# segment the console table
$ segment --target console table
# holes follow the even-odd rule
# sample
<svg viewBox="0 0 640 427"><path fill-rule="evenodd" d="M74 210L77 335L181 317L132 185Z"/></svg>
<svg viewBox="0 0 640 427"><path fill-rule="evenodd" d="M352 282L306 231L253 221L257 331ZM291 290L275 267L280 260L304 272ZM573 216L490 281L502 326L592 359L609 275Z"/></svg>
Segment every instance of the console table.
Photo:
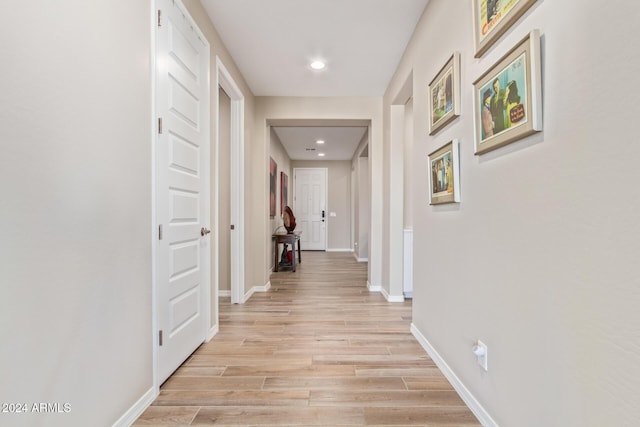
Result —
<svg viewBox="0 0 640 427"><path fill-rule="evenodd" d="M295 231L292 233L272 233L272 239L274 242L274 272L278 272L279 268L279 244L290 244L294 253L292 257L292 271L295 272L296 270L296 262L295 251L296 243L297 241L298 262L301 263L301 256L300 239L301 231Z"/></svg>

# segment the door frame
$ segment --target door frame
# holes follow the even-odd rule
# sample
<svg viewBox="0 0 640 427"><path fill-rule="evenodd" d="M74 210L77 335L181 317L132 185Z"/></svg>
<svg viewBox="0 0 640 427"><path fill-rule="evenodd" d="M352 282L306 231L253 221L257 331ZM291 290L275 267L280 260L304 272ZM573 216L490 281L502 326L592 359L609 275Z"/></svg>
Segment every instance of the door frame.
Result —
<svg viewBox="0 0 640 427"><path fill-rule="evenodd" d="M230 136L231 142L230 153L231 157L230 172L231 224L235 225L231 233L230 275L231 285L231 304L244 303L245 244L244 239L245 220L244 209L244 114L244 95L227 69L220 58L216 55L215 72L216 111L214 117L215 128L214 155L215 176L213 210L215 231L219 229L219 187L220 183L219 170L219 146L220 142L219 127L219 109L218 88L222 88L231 99L231 121ZM214 275L215 308L216 316L218 315L219 299L219 285L218 276ZM214 250L216 254L214 258L214 271L218 272L219 235L217 235L214 244ZM217 330L209 332L214 335ZM216 328L219 323L216 318Z"/></svg>
<svg viewBox="0 0 640 427"><path fill-rule="evenodd" d="M150 47L150 78L151 86L150 91L151 113L150 121L151 135L150 141L151 145L151 238L151 314L152 372L152 387L155 398L159 393L160 384L159 377L159 335L158 288L159 284L157 271L158 265L158 256L159 226L157 218L158 211L157 206L157 183L158 179L157 148L159 136L158 131L158 113L156 108L157 96L157 67L158 63L157 50L157 39L156 35L158 23L159 0L151 0L152 7L150 17L151 26ZM214 278L210 277L209 286L203 286L202 293L203 305L202 303L203 321L203 340L208 341L207 332L211 317L211 304L206 302L210 301ZM207 46L210 52L211 46L181 0L172 0L181 11ZM209 129L208 142L211 150L211 138L210 134L211 124L210 112L207 112L205 125ZM208 105L211 101L211 87L208 83L207 89ZM208 75L212 74L209 60L208 69ZM210 204L212 203L211 193L209 194ZM211 164L209 164L209 170L211 175ZM210 110L209 104L206 109Z"/></svg>
<svg viewBox="0 0 640 427"><path fill-rule="evenodd" d="M297 171L302 170L324 170L324 199L325 203L324 240L324 247L323 251L327 252L328 248L329 220L328 222L329 215L329 211L328 207L329 201L328 195L329 189L328 181L329 171L329 167L298 167L293 169L293 173L294 177L293 182L293 187L294 201L293 205L294 213L297 211L297 196L296 198L297 190Z"/></svg>

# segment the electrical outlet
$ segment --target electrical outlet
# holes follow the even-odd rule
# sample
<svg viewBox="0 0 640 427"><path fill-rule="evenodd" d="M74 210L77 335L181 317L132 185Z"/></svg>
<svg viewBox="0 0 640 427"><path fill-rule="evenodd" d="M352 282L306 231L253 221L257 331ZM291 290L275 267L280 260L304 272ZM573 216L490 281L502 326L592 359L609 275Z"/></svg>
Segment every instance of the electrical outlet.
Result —
<svg viewBox="0 0 640 427"><path fill-rule="evenodd" d="M488 371L488 350L487 345L482 342L483 341L478 340L476 344L473 346L472 350L476 358L478 364L486 371Z"/></svg>

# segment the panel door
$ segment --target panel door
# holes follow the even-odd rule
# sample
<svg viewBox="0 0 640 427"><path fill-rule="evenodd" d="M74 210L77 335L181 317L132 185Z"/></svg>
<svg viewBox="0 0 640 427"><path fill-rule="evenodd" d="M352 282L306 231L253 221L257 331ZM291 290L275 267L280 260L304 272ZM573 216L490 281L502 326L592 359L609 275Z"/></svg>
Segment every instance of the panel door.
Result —
<svg viewBox="0 0 640 427"><path fill-rule="evenodd" d="M157 222L162 229L157 254L157 313L159 332L158 370L159 381L163 382L204 341L207 327L204 313L208 303L202 295L210 287L211 264L210 214L209 131L209 46L179 1L157 0L161 21L156 32L156 111L163 124L158 123L156 182Z"/></svg>
<svg viewBox="0 0 640 427"><path fill-rule="evenodd" d="M294 214L296 217L297 229L302 230L301 241L301 248L304 250L326 250L326 198L327 170L324 168L302 168L294 170L295 178L295 185Z"/></svg>

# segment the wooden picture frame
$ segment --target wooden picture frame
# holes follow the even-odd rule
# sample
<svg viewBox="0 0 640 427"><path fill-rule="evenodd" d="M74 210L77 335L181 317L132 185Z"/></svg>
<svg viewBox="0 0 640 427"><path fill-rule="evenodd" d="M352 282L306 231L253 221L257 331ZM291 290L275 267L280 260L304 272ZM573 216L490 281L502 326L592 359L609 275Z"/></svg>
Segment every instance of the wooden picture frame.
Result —
<svg viewBox="0 0 640 427"><path fill-rule="evenodd" d="M460 202L459 155L459 143L457 139L453 139L428 155L429 195L429 204L434 205Z"/></svg>
<svg viewBox="0 0 640 427"><path fill-rule="evenodd" d="M472 0L473 4L474 32L475 52L475 57L479 58L537 1L535 0Z"/></svg>
<svg viewBox="0 0 640 427"><path fill-rule="evenodd" d="M540 35L537 29L529 34L474 82L474 108L475 154L478 155L498 148L542 130L541 70L540 49Z"/></svg>
<svg viewBox="0 0 640 427"><path fill-rule="evenodd" d="M460 53L455 51L449 59L429 84L429 98L428 102L429 108L429 134L432 135L460 115Z"/></svg>
<svg viewBox="0 0 640 427"><path fill-rule="evenodd" d="M280 200L280 214L282 215L284 211L284 207L288 205L288 177L285 172L281 172L281 178L280 185L281 183Z"/></svg>

